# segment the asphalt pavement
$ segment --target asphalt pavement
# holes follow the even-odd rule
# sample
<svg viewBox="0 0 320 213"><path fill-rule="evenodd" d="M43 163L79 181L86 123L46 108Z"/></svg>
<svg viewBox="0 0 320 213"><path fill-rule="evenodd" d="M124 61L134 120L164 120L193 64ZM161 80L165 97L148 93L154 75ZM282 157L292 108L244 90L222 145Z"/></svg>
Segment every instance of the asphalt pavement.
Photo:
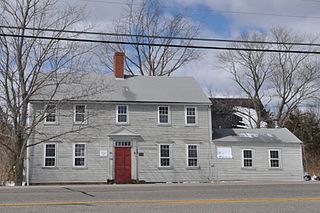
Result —
<svg viewBox="0 0 320 213"><path fill-rule="evenodd" d="M182 213L191 212L246 212L244 213L257 212L288 212L292 213L297 212L301 213L306 212L320 212L320 182L280 183L245 183L247 182L235 183L231 182L225 183L217 183L185 184L147 184L125 185L66 185L44 186L14 187L0 187L0 212L64 212L143 212L150 213L171 212Z"/></svg>

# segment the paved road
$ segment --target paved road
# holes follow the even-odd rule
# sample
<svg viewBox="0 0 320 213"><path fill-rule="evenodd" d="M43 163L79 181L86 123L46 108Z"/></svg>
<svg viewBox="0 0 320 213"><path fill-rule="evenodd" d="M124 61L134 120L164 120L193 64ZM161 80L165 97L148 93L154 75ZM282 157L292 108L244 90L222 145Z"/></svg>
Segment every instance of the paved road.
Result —
<svg viewBox="0 0 320 213"><path fill-rule="evenodd" d="M229 183L221 183L217 184L167 184L133 185L75 185L16 187L9 188L5 187L0 188L0 213L13 212L103 212L121 213L124 212L154 213L167 212L183 213L190 212L208 212L213 213L218 212L253 213L266 212L275 213L296 212L301 213L305 212L312 213L320 212L320 183L301 183L281 184Z"/></svg>

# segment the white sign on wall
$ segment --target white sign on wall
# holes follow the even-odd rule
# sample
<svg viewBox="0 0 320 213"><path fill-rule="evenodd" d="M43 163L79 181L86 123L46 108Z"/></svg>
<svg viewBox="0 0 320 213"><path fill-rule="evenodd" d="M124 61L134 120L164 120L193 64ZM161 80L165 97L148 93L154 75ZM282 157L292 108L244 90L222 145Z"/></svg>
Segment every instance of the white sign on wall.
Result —
<svg viewBox="0 0 320 213"><path fill-rule="evenodd" d="M108 151L106 150L100 150L100 157L107 157L108 155Z"/></svg>
<svg viewBox="0 0 320 213"><path fill-rule="evenodd" d="M232 148L230 147L226 147L218 146L217 149L217 158L219 159L228 158L232 158Z"/></svg>

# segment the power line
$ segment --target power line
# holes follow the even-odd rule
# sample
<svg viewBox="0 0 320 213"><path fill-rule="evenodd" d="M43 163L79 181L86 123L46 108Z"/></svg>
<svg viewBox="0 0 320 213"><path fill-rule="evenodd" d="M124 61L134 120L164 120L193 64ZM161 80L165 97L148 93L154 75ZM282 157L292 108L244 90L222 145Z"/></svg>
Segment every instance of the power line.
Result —
<svg viewBox="0 0 320 213"><path fill-rule="evenodd" d="M129 42L117 41L105 40L83 39L70 38L58 37L38 36L24 35L16 35L10 34L0 33L0 36L10 37L23 38L39 39L48 40L69 41L79 42L94 43L116 44L131 45L152 46L157 46L180 48L200 49L221 50L246 51L263 52L287 53L313 54L317 54L316 55L320 54L320 52L316 51L310 51L290 50L286 50L266 49L244 48L225 47L209 46L186 45L169 44L151 43L149 43Z"/></svg>
<svg viewBox="0 0 320 213"><path fill-rule="evenodd" d="M210 9L190 8L185 8L185 10L203 11L221 13L225 13L234 14L247 15L266 16L278 17L291 18L305 18L316 19L320 19L320 16L313 16L293 15L288 14L268 13L263 13L244 11L240 11L220 10ZM81 1L90 3L94 2L98 3L111 4L124 5L128 5L128 3L111 1L93 0L78 0ZM165 6L161 6L164 8L174 9L178 9L180 10L183 9L179 7ZM131 5L137 6L141 6L141 4L137 4L131 3ZM318 2L319 4L319 1L313 0L308 0L310 1Z"/></svg>
<svg viewBox="0 0 320 213"><path fill-rule="evenodd" d="M201 38L197 37L193 38L183 37L161 36L151 35L140 35L136 34L118 33L110 33L102 32L86 31L66 30L52 29L50 28L46 29L42 28L26 27L22 27L10 26L0 25L0 30L1 28L12 29L22 29L39 31L56 32L61 32L75 34L99 35L104 36L130 37L152 38L159 39L185 40L194 41L218 42L231 43L242 43L263 44L288 45L301 46L316 46L320 47L320 44L314 43L290 42L286 42L264 41L245 40L229 39L207 38Z"/></svg>

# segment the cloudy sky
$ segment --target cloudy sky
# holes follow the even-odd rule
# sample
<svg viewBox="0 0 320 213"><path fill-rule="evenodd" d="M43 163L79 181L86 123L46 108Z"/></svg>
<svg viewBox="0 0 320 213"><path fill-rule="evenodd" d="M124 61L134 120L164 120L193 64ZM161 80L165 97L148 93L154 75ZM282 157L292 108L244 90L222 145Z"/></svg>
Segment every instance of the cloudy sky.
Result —
<svg viewBox="0 0 320 213"><path fill-rule="evenodd" d="M201 35L198 37L215 38L237 38L241 32L256 30L264 31L272 27L283 26L291 30L303 33L309 33L315 35L320 34L320 0L159 0L163 4L163 8L168 14L172 12L179 12L186 16L193 22L201 25ZM232 82L229 74L219 68L216 58L217 51L211 50L206 50L204 55L200 60L187 65L174 75L189 75L195 77L205 91L209 87L214 96L240 96L239 91ZM126 6L127 0L65 0L69 3L81 6L85 5L88 13L87 21L94 23L97 31L112 32L112 23L123 15ZM134 4L139 5L139 0L133 0Z"/></svg>

